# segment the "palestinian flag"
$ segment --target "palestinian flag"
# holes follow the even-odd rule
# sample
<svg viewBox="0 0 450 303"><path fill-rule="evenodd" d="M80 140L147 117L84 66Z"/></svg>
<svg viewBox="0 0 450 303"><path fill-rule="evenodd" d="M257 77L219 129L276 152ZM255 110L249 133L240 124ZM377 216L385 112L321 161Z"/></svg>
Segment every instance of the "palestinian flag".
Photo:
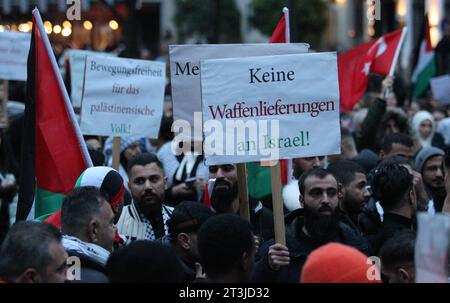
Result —
<svg viewBox="0 0 450 303"><path fill-rule="evenodd" d="M285 43L289 42L290 38L289 35L289 31L286 31L286 26L289 26L289 20L288 22L289 18L288 10L289 9L285 8L283 10L283 14L278 23L275 29L272 34L271 39L270 37L269 43Z"/></svg>
<svg viewBox="0 0 450 303"><path fill-rule="evenodd" d="M436 69L434 54L434 50L431 43L430 34L430 27L428 17L426 14L424 22L424 26L422 26L421 34L419 39L419 43L416 48L415 55L415 67L412 76L413 89L412 96L414 98L420 97L426 90L429 87L430 79L435 75Z"/></svg>
<svg viewBox="0 0 450 303"><path fill-rule="evenodd" d="M246 163L247 173L247 180L248 194L253 198L266 200L272 196L270 167L263 166L259 163ZM268 43L290 43L289 26L289 10L284 7L282 16L280 19ZM282 185L286 185L289 178L288 160L279 160L281 169Z"/></svg>
<svg viewBox="0 0 450 303"><path fill-rule="evenodd" d="M92 165L89 155L80 131L66 90L40 16L39 12L36 8L33 12L33 29L28 61L27 98L26 102L24 131L22 139L22 151L21 174L18 207L16 220L26 220L34 201L35 205L35 218L55 212L60 208L63 197L73 189L77 179L84 170Z"/></svg>

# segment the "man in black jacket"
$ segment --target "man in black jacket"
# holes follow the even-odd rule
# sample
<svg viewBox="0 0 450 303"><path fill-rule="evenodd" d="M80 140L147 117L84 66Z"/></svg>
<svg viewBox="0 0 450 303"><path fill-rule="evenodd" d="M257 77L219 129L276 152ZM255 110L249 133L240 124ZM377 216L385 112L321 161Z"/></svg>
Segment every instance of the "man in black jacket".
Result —
<svg viewBox="0 0 450 303"><path fill-rule="evenodd" d="M171 217L168 221L169 234L160 239L162 243L170 246L175 252L183 268L183 274L184 282L189 283L193 282L196 278L197 271L200 264L198 248L198 231L203 224L215 214L208 207L201 203L189 201L183 201L175 207Z"/></svg>
<svg viewBox="0 0 450 303"><path fill-rule="evenodd" d="M349 160L342 160L329 165L328 169L334 176L340 185L342 196L339 202L340 219L358 232L362 232L359 220L362 210L370 196L370 193L367 188L367 179L365 170L358 164Z"/></svg>
<svg viewBox="0 0 450 303"><path fill-rule="evenodd" d="M373 178L373 188L375 196L379 201L384 210L383 221L377 236L373 241L372 245L373 251L376 255L386 241L393 237L396 232L403 230L413 230L413 222L417 209L417 203L414 189L413 188L413 177L405 167L394 163L378 168Z"/></svg>
<svg viewBox="0 0 450 303"><path fill-rule="evenodd" d="M326 170L318 168L304 172L299 180L300 200L303 208L290 213L286 218L286 246L271 240L263 244L258 253L258 260L255 266L253 280L259 282L285 282L298 283L301 270L309 254L315 249L328 242L337 242L352 246L367 254L369 249L367 241L358 233L344 223L339 221L337 209L338 205L338 184L334 176Z"/></svg>

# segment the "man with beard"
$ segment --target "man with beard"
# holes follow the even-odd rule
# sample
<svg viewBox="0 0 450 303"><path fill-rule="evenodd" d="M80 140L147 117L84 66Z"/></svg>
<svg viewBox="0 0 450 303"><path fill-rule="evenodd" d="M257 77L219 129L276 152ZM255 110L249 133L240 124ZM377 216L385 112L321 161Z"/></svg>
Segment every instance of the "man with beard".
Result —
<svg viewBox="0 0 450 303"><path fill-rule="evenodd" d="M168 230L167 222L171 214L173 209L163 204L167 180L163 173L163 168L161 163L154 154L145 153L138 155L131 159L128 166L129 186L133 199L132 203L124 208L121 216L117 224L118 229L120 234L126 236L128 242L136 240L155 240L167 234Z"/></svg>
<svg viewBox="0 0 450 303"><path fill-rule="evenodd" d="M224 164L222 165L214 165L209 167L209 179L215 179L214 186L211 197L211 206L216 213L224 213L239 214L238 180L237 173L237 168L235 164ZM263 242L274 237L273 218L272 212L263 206L261 202L249 197L250 221L253 227L253 233L259 237L259 241Z"/></svg>
<svg viewBox="0 0 450 303"><path fill-rule="evenodd" d="M255 267L253 280L257 282L289 282L294 283L298 282L301 270L309 254L318 247L330 242L336 242L355 247L364 253L368 255L368 246L364 238L353 230L347 225L339 221L337 209L338 205L338 184L335 178L331 173L324 169L317 168L304 172L299 180L300 202L303 207L289 214L286 218L286 246L276 243L273 239L263 244L258 253L259 257Z"/></svg>
<svg viewBox="0 0 450 303"><path fill-rule="evenodd" d="M340 185L341 193L341 197L339 204L340 220L359 232L362 232L359 220L359 217L365 204L370 196L370 193L367 188L367 180L365 172L363 168L355 162L348 160L342 160L329 165L328 169L334 176Z"/></svg>
<svg viewBox="0 0 450 303"><path fill-rule="evenodd" d="M431 199L428 204L428 212L433 213L442 211L442 209L446 195L444 177L443 164L445 152L440 149L435 147L425 147L420 150L416 157L415 166L416 171L422 174L423 181L428 195Z"/></svg>
<svg viewBox="0 0 450 303"><path fill-rule="evenodd" d="M296 158L292 159L293 179L287 185L283 187L282 196L285 209L289 212L293 211L301 207L298 196L299 198L298 180L304 171L314 168L324 168L324 156L316 156L314 157Z"/></svg>

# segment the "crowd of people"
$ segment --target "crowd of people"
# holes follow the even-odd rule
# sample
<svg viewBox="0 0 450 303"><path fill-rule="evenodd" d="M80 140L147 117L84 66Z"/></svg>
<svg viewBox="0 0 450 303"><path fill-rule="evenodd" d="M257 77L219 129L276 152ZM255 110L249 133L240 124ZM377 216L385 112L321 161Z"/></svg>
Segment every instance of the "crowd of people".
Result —
<svg viewBox="0 0 450 303"><path fill-rule="evenodd" d="M221 282L270 282L274 283L341 282L375 283L386 282L416 282L415 249L417 233L417 212L450 213L450 107L438 105L430 96L410 102L391 76L382 81L378 94L368 93L351 113L341 113L341 154L291 159L292 175L282 190L286 244L275 242L271 196L262 199L249 196L249 221L239 215L240 206L237 165L233 163L206 166L203 155L194 151L175 155L172 151L174 134L170 131L173 120L170 94L164 102L164 111L158 139L126 137L121 139L119 169L111 168L113 139L86 135L85 142L94 165L81 174L72 191L64 197L61 210L43 217L28 220L15 222L14 205L17 201L20 160L20 132L24 118L16 117L0 134L0 283L33 282L92 282L96 283L143 282L173 282L196 283ZM381 261L378 267L366 261L377 256Z"/></svg>

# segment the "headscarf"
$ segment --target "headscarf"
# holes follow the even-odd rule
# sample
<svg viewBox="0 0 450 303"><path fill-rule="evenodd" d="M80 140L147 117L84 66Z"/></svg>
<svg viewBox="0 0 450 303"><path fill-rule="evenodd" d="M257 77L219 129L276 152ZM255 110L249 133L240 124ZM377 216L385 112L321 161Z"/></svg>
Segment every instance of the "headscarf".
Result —
<svg viewBox="0 0 450 303"><path fill-rule="evenodd" d="M430 147L432 142L432 139L436 130L436 126L433 115L427 111L418 111L414 116L412 120L413 129L415 137L420 143L422 147ZM432 125L432 130L430 134L427 138L422 138L419 131L420 125L424 120L430 120Z"/></svg>

